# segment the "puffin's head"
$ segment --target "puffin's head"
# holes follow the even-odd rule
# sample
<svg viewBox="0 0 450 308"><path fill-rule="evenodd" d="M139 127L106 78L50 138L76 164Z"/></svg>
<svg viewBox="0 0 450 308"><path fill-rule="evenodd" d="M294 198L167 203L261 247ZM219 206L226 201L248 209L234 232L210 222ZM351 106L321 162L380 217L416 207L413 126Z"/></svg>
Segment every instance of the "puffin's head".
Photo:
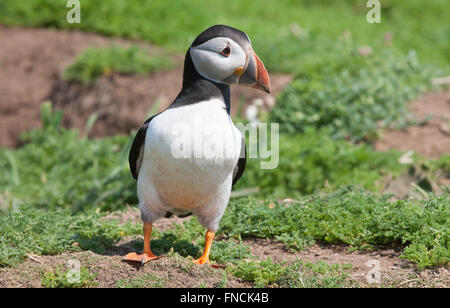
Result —
<svg viewBox="0 0 450 308"><path fill-rule="evenodd" d="M231 27L223 25L215 25L205 30L195 39L190 48L188 53L192 60L194 67L201 76L215 82L227 84L239 84L249 86L270 93L270 83L268 74L266 69L261 61L255 53L252 48L250 40L246 33Z"/></svg>

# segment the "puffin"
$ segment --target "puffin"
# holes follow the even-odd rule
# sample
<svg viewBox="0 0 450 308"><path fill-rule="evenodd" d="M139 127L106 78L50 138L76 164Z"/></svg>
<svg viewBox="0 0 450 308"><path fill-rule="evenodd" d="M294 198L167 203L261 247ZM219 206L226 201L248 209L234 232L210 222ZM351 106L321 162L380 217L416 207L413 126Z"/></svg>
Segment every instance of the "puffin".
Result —
<svg viewBox="0 0 450 308"><path fill-rule="evenodd" d="M210 263L209 254L214 237L229 200L232 187L243 175L246 164L246 150L245 137L233 123L230 113L230 85L236 84L247 86L270 93L269 75L264 65L253 49L248 35L244 32L226 25L214 25L198 35L189 48L185 57L182 87L178 95L168 108L146 120L136 134L130 149L129 158L130 171L136 182L144 237L143 254L132 252L123 257L125 261L139 262L143 264L161 257L153 254L150 245L152 226L158 219L175 215L182 217L194 215L206 230L204 250L200 258L192 261L197 264Z"/></svg>

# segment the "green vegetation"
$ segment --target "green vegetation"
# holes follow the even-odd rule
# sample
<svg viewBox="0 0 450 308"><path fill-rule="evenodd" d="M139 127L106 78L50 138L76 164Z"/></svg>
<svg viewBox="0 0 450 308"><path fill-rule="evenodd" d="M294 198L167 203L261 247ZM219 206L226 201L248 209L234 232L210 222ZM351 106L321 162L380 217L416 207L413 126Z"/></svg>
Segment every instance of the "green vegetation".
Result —
<svg viewBox="0 0 450 308"><path fill-rule="evenodd" d="M407 103L429 87L431 76L430 70L418 64L416 54L411 52L406 57L397 55L387 50L379 54L362 56L355 50L351 50L341 58L329 63L324 63L322 68L310 71L294 80L279 97L277 105L271 110L270 121L280 123L281 130L292 134L302 132L308 127L321 128L329 128L329 134L335 139L347 139L372 141L377 138L377 130L389 126L403 127L413 120L407 111Z"/></svg>
<svg viewBox="0 0 450 308"><path fill-rule="evenodd" d="M72 64L64 71L64 78L68 80L74 80L89 84L95 82L99 76L113 73L132 74L130 73L144 74L161 69L166 69L171 67L171 61L169 57L150 55L148 51L137 46L123 47L112 45L112 46L101 48L90 48L80 54L73 64Z"/></svg>
<svg viewBox="0 0 450 308"><path fill-rule="evenodd" d="M205 231L195 218L180 224L174 224L173 228L161 233L157 230L153 231L152 250L157 255L170 253L171 249L175 253L184 257L192 256L194 258L200 257L204 243L204 235ZM210 259L215 262L222 263L235 262L235 261L252 257L249 247L241 242L236 243L235 241L216 240L211 250ZM142 249L143 241L136 241L136 249Z"/></svg>
<svg viewBox="0 0 450 308"><path fill-rule="evenodd" d="M450 199L448 195L436 196L430 195L427 200L407 200L389 201L390 195L378 195L361 191L351 186L325 195L316 195L288 204L283 204L276 201L268 201L260 202L250 199L235 200L231 202L221 223L221 231L229 236L275 238L285 243L292 249L303 249L317 241L329 243L342 243L361 249L372 249L380 245L406 246L402 257L417 263L420 269L427 266L444 265L450 261Z"/></svg>
<svg viewBox="0 0 450 308"><path fill-rule="evenodd" d="M18 150L0 148L0 190L2 195L0 207L4 211L15 207L21 204L25 204L47 209L62 208L69 208L74 212L90 209L99 208L103 210L110 210L122 208L126 203L135 204L137 200L134 181L130 177L127 159L129 143L133 139L123 136L100 139L87 139L75 131L71 131L60 128L61 113L57 111L53 113L49 104L44 104L41 111L43 122L43 128L24 134L22 140L27 143Z"/></svg>
<svg viewBox="0 0 450 308"><path fill-rule="evenodd" d="M416 263L421 268L447 264L450 260L450 229L450 199L447 195L437 196L430 194L426 200L417 199L390 201L390 195L378 195L351 187L347 187L331 193L306 197L288 204L282 203L275 200L259 201L249 198L242 198L231 201L222 220L218 235L238 239L251 237L276 239L282 242L292 250L303 250L317 242L345 244L356 249L374 249L381 246L405 247L402 257ZM162 233L155 231L151 248L158 254L167 254L172 247L174 252L184 257L188 256L199 257L202 251L204 231L196 219L192 218L181 225L176 223L173 228ZM236 243L232 240L218 240L213 246L210 259L219 263L243 264L242 260L252 259L249 248L244 243ZM267 268L268 273L277 277L276 270ZM139 248L143 246L140 240L135 247ZM270 283L274 283L276 279L268 278ZM280 264L273 264L278 268Z"/></svg>
<svg viewBox="0 0 450 308"><path fill-rule="evenodd" d="M26 206L22 206L0 217L0 267L17 265L27 254L52 255L65 251L91 250L98 253L103 253L124 235L141 234L141 228L128 224L120 227L115 221L102 220L100 215L92 211L87 211L83 214L73 215L68 210L44 210Z"/></svg>
<svg viewBox="0 0 450 308"><path fill-rule="evenodd" d="M82 19L81 24L68 24L65 19L68 8L53 1L45 0L11 1L5 0L0 6L0 22L9 25L42 26L85 30L109 35L134 38L152 42L183 54L196 34L207 27L217 23L228 24L245 30L252 39L255 49L271 72L279 71L292 73L299 77L282 94L270 120L282 123L282 130L292 133L304 131L308 126L319 127L329 127L333 138L373 141L377 136L377 130L388 125L403 126L413 120L406 114L406 102L429 87L429 78L450 73L450 53L447 41L450 28L439 21L446 19L445 0L431 0L425 4L418 0L400 2L382 1L382 24L370 24L365 20L368 9L361 1L289 1L240 1L232 4L214 0L205 8L203 1L135 1L131 3L115 0L102 4L101 8L89 1L81 1ZM94 81L98 76L112 71L125 72L145 72L167 66L167 59L163 57L148 58L138 48L122 49L117 48L90 50L66 71L65 77L89 83ZM442 72L431 70L419 63L441 68ZM365 56L360 55L362 47L373 53Z"/></svg>
<svg viewBox="0 0 450 308"><path fill-rule="evenodd" d="M219 263L236 262L237 260L248 259L253 257L248 246L242 243L236 243L231 240L226 241L217 241L211 250L211 254L210 256L211 260L215 261Z"/></svg>
<svg viewBox="0 0 450 308"><path fill-rule="evenodd" d="M81 267L79 280L71 282L68 278L71 275L70 270L64 271L60 269L55 269L57 270L51 272L47 272L42 275L41 282L42 286L46 288L79 288L84 287L95 286L99 284L93 281L97 275L95 274L91 274L88 268Z"/></svg>
<svg viewBox="0 0 450 308"><path fill-rule="evenodd" d="M449 175L450 178L450 154L447 155L443 155L438 159L433 162L430 167L431 170L434 171L439 171L445 174Z"/></svg>
<svg viewBox="0 0 450 308"><path fill-rule="evenodd" d="M450 62L450 52L448 42L450 27L444 21L448 18L447 0L434 0L425 2L418 0L404 1L400 2L391 0L382 1L382 22L378 24L370 24L365 20L368 9L363 2L356 0L344 2L340 1L282 0L278 1L262 0L257 1L247 0L230 3L218 0L211 0L206 7L204 1L198 0L164 1L146 0L125 2L121 0L108 0L100 6L92 1L81 0L81 24L71 24L66 21L67 9L64 1L40 0L3 0L0 4L0 23L11 25L50 27L65 29L77 29L115 36L134 38L151 42L184 53L197 33L210 26L219 23L227 24L245 30L249 35L256 50L270 70L298 73L315 63L329 63L340 57L341 50L335 48L336 43L343 37L358 46L371 45L376 53L387 45L391 45L405 54L411 49L416 50L421 60L449 68Z"/></svg>
<svg viewBox="0 0 450 308"><path fill-rule="evenodd" d="M136 278L126 279L119 279L116 284L118 288L159 288L164 287L164 282L165 284L166 280L164 277L159 276L155 274L146 274Z"/></svg>
<svg viewBox="0 0 450 308"><path fill-rule="evenodd" d="M282 287L305 288L340 288L349 286L348 275L347 271L350 266L340 266L337 264L329 265L328 263L321 261L315 263L298 260L289 265L275 263L269 258L259 262L242 260L228 270L233 275L246 281L254 283L256 287ZM353 286L357 286L353 283L349 284Z"/></svg>
<svg viewBox="0 0 450 308"><path fill-rule="evenodd" d="M365 144L353 145L345 140L335 141L330 137L329 129L319 131L309 128L302 134L291 135L280 134L279 145L280 158L277 168L271 169L261 169L259 159L248 159L245 175L234 189L249 187L258 187L261 195L283 197L293 197L299 194L309 194L325 188L334 189L343 186L356 183L365 188L376 192L381 188L384 176L388 174L395 176L406 170L407 165L398 164L399 152L391 151L381 153L375 151Z"/></svg>

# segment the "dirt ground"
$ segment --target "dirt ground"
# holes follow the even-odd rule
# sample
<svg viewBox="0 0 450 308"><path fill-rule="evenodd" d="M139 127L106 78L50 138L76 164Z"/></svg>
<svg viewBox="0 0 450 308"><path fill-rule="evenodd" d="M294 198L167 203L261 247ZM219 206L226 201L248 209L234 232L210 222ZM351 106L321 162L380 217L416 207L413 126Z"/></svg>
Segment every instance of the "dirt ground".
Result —
<svg viewBox="0 0 450 308"><path fill-rule="evenodd" d="M447 91L431 92L424 95L409 104L409 109L412 114L417 120L420 125L410 126L402 130L391 130L384 132L382 138L375 143L375 150L384 151L391 149L397 149L405 151L412 150L426 157L437 158L444 154L450 154L450 90Z"/></svg>
<svg viewBox="0 0 450 308"><path fill-rule="evenodd" d="M173 55L174 69L147 75L120 75L102 76L95 85L89 86L63 80L61 76L65 68L72 63L79 53L91 46L99 47L111 44L126 45L135 44L154 52L162 52L150 44L122 39L114 39L90 33L47 29L9 28L0 25L0 89L0 146L14 147L18 145L18 137L21 132L40 125L40 104L49 99L56 108L63 110L64 115L63 122L65 126L83 131L87 120L92 113L97 113L98 119L91 132L90 137L99 137L121 133L127 134L132 130L137 130L146 119L153 105L157 103L156 111L162 111L172 102L181 88L184 55ZM235 115L243 98L245 106L251 104L254 99L260 98L268 105L273 105L275 100L274 96L287 84L292 80L290 75L271 74L272 96L253 89L236 86L231 88L232 113Z"/></svg>
<svg viewBox="0 0 450 308"><path fill-rule="evenodd" d="M98 46L107 45L110 40L106 38L92 34L77 32L64 32L48 29L35 29L7 28L0 25L0 75L0 146L14 146L18 144L17 138L20 132L28 130L40 124L40 105L48 96L54 84L59 78L60 72L73 61L76 55L89 46Z"/></svg>
<svg viewBox="0 0 450 308"><path fill-rule="evenodd" d="M94 281L97 287L105 288L112 287L117 287L118 280L125 279L132 279L148 275L160 277L163 287L171 288L180 287L190 288L203 286L206 287L218 287L221 283L223 279L222 273L209 266L198 266L190 260L179 257L164 257L148 263L144 266L135 266L122 261L123 256L115 253L108 255L99 255L89 251L74 253L64 253L60 255L52 256L32 256L33 259L29 259L21 263L18 268L0 269L0 288L37 288L42 287L41 279L45 273L53 272L57 270L67 271L67 265L69 260L78 260L82 267L88 267L91 273L97 275ZM232 276L228 276L226 280L226 286L232 288L234 287L239 288L252 287L249 283L242 282ZM151 288L151 282L147 285Z"/></svg>

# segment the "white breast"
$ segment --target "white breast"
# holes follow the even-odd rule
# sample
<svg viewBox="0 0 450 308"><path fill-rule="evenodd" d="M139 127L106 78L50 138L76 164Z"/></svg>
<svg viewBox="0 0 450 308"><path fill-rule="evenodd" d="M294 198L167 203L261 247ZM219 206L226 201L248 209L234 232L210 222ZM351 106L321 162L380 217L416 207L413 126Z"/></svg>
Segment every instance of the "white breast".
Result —
<svg viewBox="0 0 450 308"><path fill-rule="evenodd" d="M215 201L225 203L219 207L226 207L231 187L231 179L233 171L239 157L241 144L241 134L232 122L230 117L227 113L223 101L216 99L166 110L151 121L147 131L143 162L139 173L138 186L138 195L141 202L146 204L151 209L162 211L162 206L167 209L194 210L206 206L211 206Z"/></svg>

